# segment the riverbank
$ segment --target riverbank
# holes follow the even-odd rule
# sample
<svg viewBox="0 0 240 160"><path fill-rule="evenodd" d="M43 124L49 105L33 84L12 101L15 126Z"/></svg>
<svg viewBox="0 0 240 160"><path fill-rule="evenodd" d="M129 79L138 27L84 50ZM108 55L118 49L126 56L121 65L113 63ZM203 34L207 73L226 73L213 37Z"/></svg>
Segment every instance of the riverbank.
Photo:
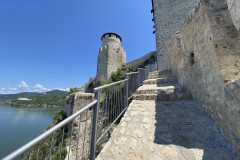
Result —
<svg viewBox="0 0 240 160"><path fill-rule="evenodd" d="M28 142L37 136L40 135L43 130L53 122L53 118L57 115L56 114L62 110L62 107L53 108L35 107L14 107L7 104L4 104L0 103L0 127L1 125L0 139L1 143L0 144L0 159L1 159L8 154L12 152Z"/></svg>
<svg viewBox="0 0 240 160"><path fill-rule="evenodd" d="M5 104L13 107L28 108L57 108L62 107L62 109L64 105L58 106L60 105L55 105L41 104L18 104L11 101L0 101L0 104Z"/></svg>

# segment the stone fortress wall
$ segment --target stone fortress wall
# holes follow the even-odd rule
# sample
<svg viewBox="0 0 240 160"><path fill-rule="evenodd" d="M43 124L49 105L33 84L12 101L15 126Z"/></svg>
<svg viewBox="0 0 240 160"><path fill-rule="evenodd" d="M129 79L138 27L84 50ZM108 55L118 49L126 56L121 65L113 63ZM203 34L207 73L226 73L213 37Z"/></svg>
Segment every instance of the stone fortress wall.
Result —
<svg viewBox="0 0 240 160"><path fill-rule="evenodd" d="M239 38L239 14L240 9L238 0L230 2L231 4L235 3L235 6L230 5L229 0L201 0L180 27L179 31L173 36L168 47L169 67L178 78L180 84L181 84L190 90L194 98L207 112L214 120L226 138L235 149L239 157L240 155L240 75L240 61Z"/></svg>
<svg viewBox="0 0 240 160"><path fill-rule="evenodd" d="M137 70L140 66L146 65L144 66L151 64L155 64L156 58L156 51L152 51L154 52L151 52L139 58L129 62L127 62L128 65L132 67L133 70Z"/></svg>
<svg viewBox="0 0 240 160"><path fill-rule="evenodd" d="M115 71L121 66L126 63L126 53L122 47L121 44L122 40L120 36L114 33L107 33L102 36L102 46L99 50L97 68L97 74L95 79L95 83L97 83L103 80L110 78L112 72Z"/></svg>
<svg viewBox="0 0 240 160"><path fill-rule="evenodd" d="M190 12L192 10L199 0L152 0L153 4L153 11L155 27L156 45L157 56L158 62L158 69L167 69L168 67L168 62L167 47L169 42L171 38L174 34L179 28L179 27Z"/></svg>
<svg viewBox="0 0 240 160"><path fill-rule="evenodd" d="M239 31L240 27L240 1L238 0L227 0L229 12L230 12L233 22L239 33L240 35L240 29Z"/></svg>

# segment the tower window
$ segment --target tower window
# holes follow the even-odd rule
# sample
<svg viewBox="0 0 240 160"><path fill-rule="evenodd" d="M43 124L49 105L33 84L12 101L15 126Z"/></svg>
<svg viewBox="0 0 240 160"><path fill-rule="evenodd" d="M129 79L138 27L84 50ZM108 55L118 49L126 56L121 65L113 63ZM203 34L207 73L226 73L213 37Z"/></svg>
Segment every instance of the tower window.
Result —
<svg viewBox="0 0 240 160"><path fill-rule="evenodd" d="M111 37L111 34L109 34L109 37Z"/></svg>

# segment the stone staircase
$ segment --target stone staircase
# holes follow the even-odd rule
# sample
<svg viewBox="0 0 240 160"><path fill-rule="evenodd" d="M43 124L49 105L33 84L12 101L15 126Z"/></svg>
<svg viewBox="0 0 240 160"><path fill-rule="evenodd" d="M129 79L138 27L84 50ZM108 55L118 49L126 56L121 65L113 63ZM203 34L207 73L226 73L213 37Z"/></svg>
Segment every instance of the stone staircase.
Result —
<svg viewBox="0 0 240 160"><path fill-rule="evenodd" d="M101 151L96 160L238 160L233 150L217 127L212 118L208 116L206 112L192 99L190 92L180 85L177 80L168 69L163 71L157 71L150 73L147 80L144 81L142 86L138 88L129 106L119 124L113 131L109 140Z"/></svg>
<svg viewBox="0 0 240 160"><path fill-rule="evenodd" d="M164 71L159 71L151 72L148 77L148 79L144 81L142 86L138 89L133 97L134 100L153 100L164 101L183 100L191 100L192 98L191 93L185 88L179 84L177 79L172 73L170 70L162 70Z"/></svg>

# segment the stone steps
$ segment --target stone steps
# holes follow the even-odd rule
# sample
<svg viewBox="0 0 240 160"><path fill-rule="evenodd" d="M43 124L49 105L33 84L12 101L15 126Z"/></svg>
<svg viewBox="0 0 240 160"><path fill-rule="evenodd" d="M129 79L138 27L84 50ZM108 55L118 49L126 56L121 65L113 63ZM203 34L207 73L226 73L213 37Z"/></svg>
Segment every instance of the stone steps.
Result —
<svg viewBox="0 0 240 160"><path fill-rule="evenodd" d="M172 71L170 70L160 70L162 71L158 71L150 72L149 75L163 75L172 74Z"/></svg>
<svg viewBox="0 0 240 160"><path fill-rule="evenodd" d="M157 94L136 94L133 96L133 100L157 100L158 96Z"/></svg>
<svg viewBox="0 0 240 160"><path fill-rule="evenodd" d="M133 100L126 111L121 121L111 133L111 137L98 156L95 160L239 160L234 154L232 149L228 144L211 117L194 101L183 100L177 101L160 101L144 100L146 101Z"/></svg>
<svg viewBox="0 0 240 160"><path fill-rule="evenodd" d="M168 101L183 100L191 100L192 98L191 94L187 92L186 93L182 92L183 93L174 93L167 95L169 94L162 94L164 95L156 94L136 94L133 96L133 100L148 100L163 101Z"/></svg>
<svg viewBox="0 0 240 160"><path fill-rule="evenodd" d="M187 91L188 90L176 82L178 82L176 77L174 76L170 70L162 70L164 71L159 71L151 72L148 77L148 79L144 81L142 86L138 88L134 96L133 97L134 100L147 100L168 101L179 100L191 100L192 98L191 93Z"/></svg>
<svg viewBox="0 0 240 160"><path fill-rule="evenodd" d="M137 91L136 90L136 94L162 94L160 93L170 94L174 92L176 93L177 92L184 92L187 90L180 85L181 84L175 83L163 83L161 84L144 85L140 87L139 87Z"/></svg>
<svg viewBox="0 0 240 160"><path fill-rule="evenodd" d="M174 76L172 75L150 75L149 74L148 79L154 79L163 78L167 78L169 76Z"/></svg>
<svg viewBox="0 0 240 160"><path fill-rule="evenodd" d="M161 160L165 159L180 160L184 159L189 160L237 160L231 148L227 143L215 124L212 118L207 115L204 111L192 98L190 93L184 87L177 83L176 77L172 78L171 73L165 75L165 72L158 71L151 74L153 76L164 76L164 78L149 79L143 82L143 84L135 93L132 101L118 126L113 131L109 140L99 155L96 160L131 160L139 159L154 160Z"/></svg>
<svg viewBox="0 0 240 160"><path fill-rule="evenodd" d="M160 71L156 71L149 73L149 74L148 78L151 79L160 78L164 78L164 77L172 75L172 72L169 70L164 70Z"/></svg>
<svg viewBox="0 0 240 160"><path fill-rule="evenodd" d="M176 77L174 76L168 76L166 77L153 79L149 79L144 81L143 84L144 85L153 84L166 83L170 82L171 83L177 83L178 81Z"/></svg>
<svg viewBox="0 0 240 160"><path fill-rule="evenodd" d="M172 74L149 74L148 77L148 79L156 79L161 78L174 77L174 75Z"/></svg>
<svg viewBox="0 0 240 160"><path fill-rule="evenodd" d="M176 83L162 83L158 84L150 84L146 85L146 84L142 86L138 89L133 97L134 100L157 100L161 101L174 100L191 100L192 98L191 93L189 92L183 87L180 84Z"/></svg>

